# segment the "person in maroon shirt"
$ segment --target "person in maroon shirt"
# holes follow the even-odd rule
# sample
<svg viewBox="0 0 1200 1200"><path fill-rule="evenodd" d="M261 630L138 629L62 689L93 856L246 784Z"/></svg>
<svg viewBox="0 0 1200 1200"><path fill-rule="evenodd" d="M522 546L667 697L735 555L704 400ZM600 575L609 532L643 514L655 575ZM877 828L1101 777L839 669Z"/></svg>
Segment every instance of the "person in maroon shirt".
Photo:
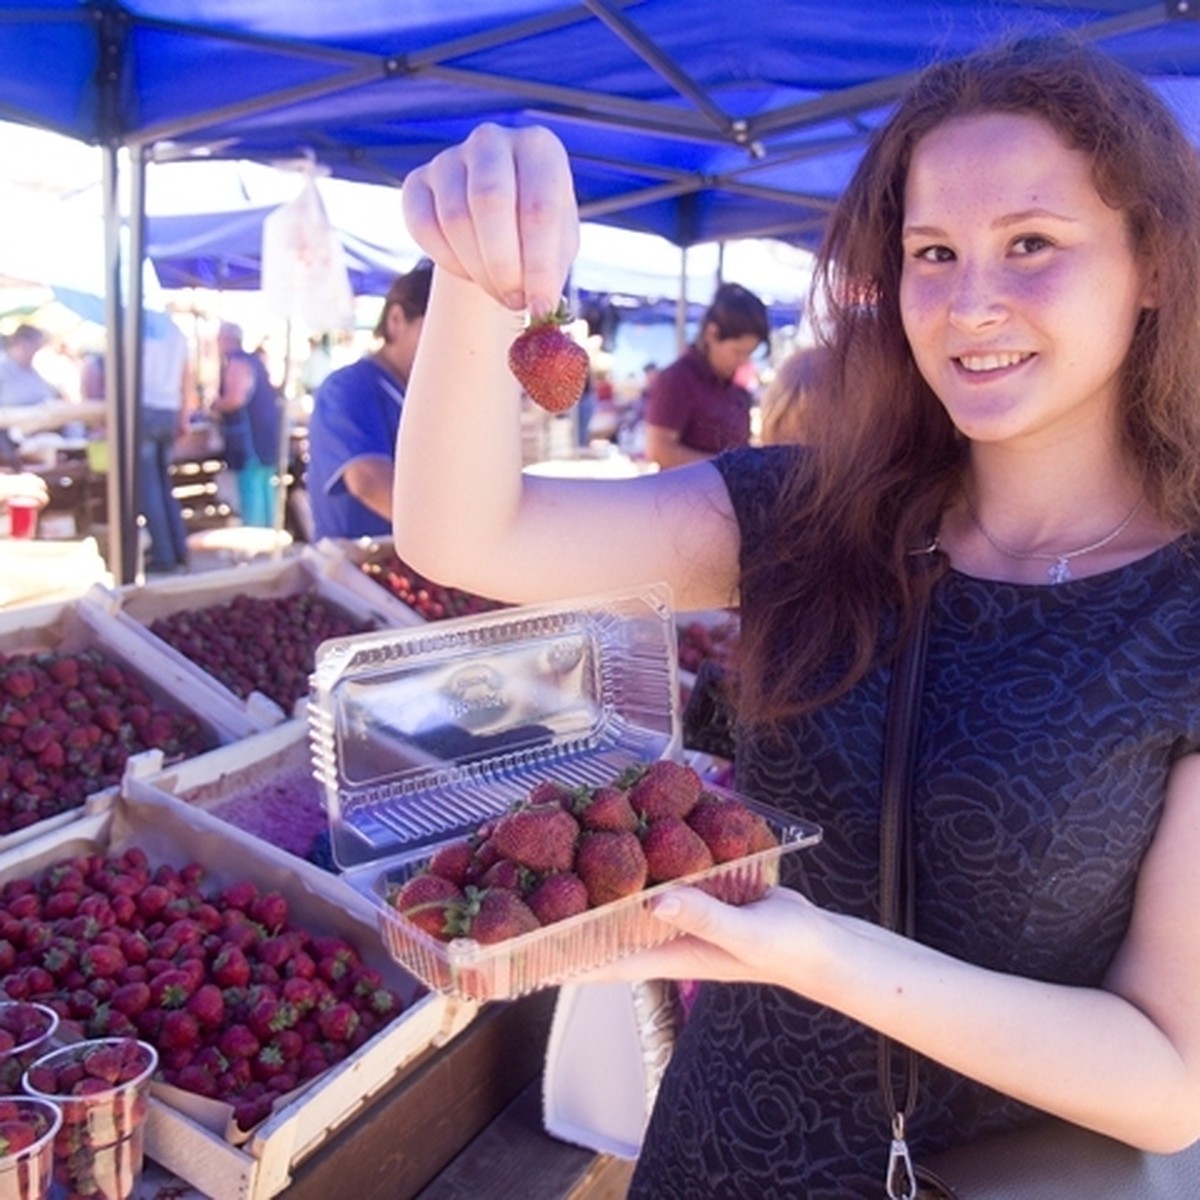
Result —
<svg viewBox="0 0 1200 1200"><path fill-rule="evenodd" d="M738 284L721 284L702 320L698 338L673 364L659 372L647 396L645 419L645 455L663 469L707 459L724 450L749 444L752 397L748 391L733 381L738 370L769 337L769 322L766 307L756 295Z"/></svg>

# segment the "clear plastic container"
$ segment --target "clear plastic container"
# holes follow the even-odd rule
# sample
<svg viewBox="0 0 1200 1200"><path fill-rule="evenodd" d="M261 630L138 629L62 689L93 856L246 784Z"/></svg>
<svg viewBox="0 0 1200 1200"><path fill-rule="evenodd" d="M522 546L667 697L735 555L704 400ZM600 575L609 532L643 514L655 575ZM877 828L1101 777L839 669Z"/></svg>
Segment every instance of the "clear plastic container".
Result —
<svg viewBox="0 0 1200 1200"><path fill-rule="evenodd" d="M42 1055L26 1072L23 1083L26 1093L54 1104L62 1113L62 1123L54 1139L54 1181L71 1197L101 1197L105 1200L125 1200L136 1193L143 1169L145 1125L148 1112L151 1078L158 1064L158 1053L151 1044L133 1039L105 1038L80 1041ZM119 1081L102 1087L97 1079L90 1080L97 1085L93 1091L76 1080L52 1090L41 1090L39 1072L47 1071L62 1079L65 1073L85 1074L80 1064L99 1051L111 1054L123 1053L127 1070Z"/></svg>
<svg viewBox="0 0 1200 1200"><path fill-rule="evenodd" d="M326 641L318 650L309 712L316 775L324 788L335 860L349 882L377 906L383 939L393 957L433 989L475 1000L512 999L666 938L669 929L648 913L654 898L683 882L698 884L735 903L757 893L775 880L781 855L819 840L818 827L745 800L769 823L780 845L499 943L485 946L467 938L441 942L399 915L388 899L397 885L422 868L437 845L475 831L548 778L573 786L606 784L631 764L681 756L676 629L668 588L662 585L550 605L518 607L434 624Z"/></svg>
<svg viewBox="0 0 1200 1200"><path fill-rule="evenodd" d="M32 1062L47 1049L60 1024L60 1017L56 1010L44 1004L30 1001L7 1001L0 1001L0 1030L5 1035L0 1043L0 1091L7 1093L19 1092L23 1073Z"/></svg>
<svg viewBox="0 0 1200 1200"><path fill-rule="evenodd" d="M11 1136L18 1133L20 1149L15 1147L6 1137L4 1150L0 1152L0 1200L45 1200L50 1196L53 1177L53 1144L62 1122L62 1111L50 1101L14 1093L10 1095L0 1095L0 1122Z"/></svg>

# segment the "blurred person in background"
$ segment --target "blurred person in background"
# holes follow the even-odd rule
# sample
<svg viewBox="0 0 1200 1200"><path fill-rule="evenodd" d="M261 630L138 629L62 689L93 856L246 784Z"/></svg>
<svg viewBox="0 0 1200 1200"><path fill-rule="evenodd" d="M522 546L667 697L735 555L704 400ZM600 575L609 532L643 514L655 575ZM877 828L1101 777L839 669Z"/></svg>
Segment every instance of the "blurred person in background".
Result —
<svg viewBox="0 0 1200 1200"><path fill-rule="evenodd" d="M390 536L395 448L402 406L428 303L433 266L424 259L391 283L374 333L379 346L355 362L330 373L316 391L309 427L309 460L306 483L315 537Z"/></svg>
<svg viewBox="0 0 1200 1200"><path fill-rule="evenodd" d="M170 468L177 439L188 431L189 417L197 402L188 338L170 317L165 317L148 325L143 343L138 490L140 505L151 541L145 568L151 572L171 572L187 568L186 531L180 506L173 492Z"/></svg>
<svg viewBox="0 0 1200 1200"><path fill-rule="evenodd" d="M814 394L822 385L823 373L829 369L830 355L825 347L813 346L797 350L785 360L763 393L761 402L762 416L761 441L765 444L805 443L808 439L804 430L805 412Z"/></svg>
<svg viewBox="0 0 1200 1200"><path fill-rule="evenodd" d="M60 394L57 388L34 367L33 358L45 342L45 336L41 330L29 324L20 324L5 341L4 349L0 356L0 407L19 407L30 406L58 399Z"/></svg>
<svg viewBox="0 0 1200 1200"><path fill-rule="evenodd" d="M226 322L219 327L218 346L221 358L220 386L212 407L221 419L224 442L224 458L237 479L241 518L244 525L273 528L275 521L275 501L281 449L282 415L281 399L260 356L243 350L243 332L240 326Z"/></svg>
<svg viewBox="0 0 1200 1200"><path fill-rule="evenodd" d="M696 340L676 361L658 373L648 390L645 414L645 457L665 469L707 459L725 450L750 443L752 395L733 378L763 343L769 342L770 330L766 307L756 295L739 284L721 284L704 316Z"/></svg>

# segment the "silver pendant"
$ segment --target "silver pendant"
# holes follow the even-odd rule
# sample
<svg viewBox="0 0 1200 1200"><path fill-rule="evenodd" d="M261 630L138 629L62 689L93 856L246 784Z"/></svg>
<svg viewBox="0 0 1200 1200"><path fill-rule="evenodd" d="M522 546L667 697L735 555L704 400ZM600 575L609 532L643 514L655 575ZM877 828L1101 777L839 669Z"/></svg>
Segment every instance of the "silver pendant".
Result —
<svg viewBox="0 0 1200 1200"><path fill-rule="evenodd" d="M1048 571L1048 577L1051 584L1058 584L1068 582L1073 578L1068 560L1064 557L1060 557L1053 562Z"/></svg>

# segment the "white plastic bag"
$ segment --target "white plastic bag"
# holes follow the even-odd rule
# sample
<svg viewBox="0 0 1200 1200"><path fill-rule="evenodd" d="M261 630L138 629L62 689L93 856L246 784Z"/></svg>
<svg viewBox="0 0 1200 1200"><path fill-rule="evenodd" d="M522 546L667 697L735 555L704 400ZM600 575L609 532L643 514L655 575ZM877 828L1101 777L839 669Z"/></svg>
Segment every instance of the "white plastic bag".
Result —
<svg viewBox="0 0 1200 1200"><path fill-rule="evenodd" d="M281 317L301 320L311 333L351 329L354 319L353 293L341 243L326 213L315 179L309 176L297 198L268 215L263 224L261 291L266 308Z"/></svg>
<svg viewBox="0 0 1200 1200"><path fill-rule="evenodd" d="M566 984L560 988L552 1021L543 1075L543 1124L548 1133L570 1143L625 1159L636 1159L663 1074L673 1049L679 1018L679 1001L671 983L648 982L636 984Z"/></svg>

